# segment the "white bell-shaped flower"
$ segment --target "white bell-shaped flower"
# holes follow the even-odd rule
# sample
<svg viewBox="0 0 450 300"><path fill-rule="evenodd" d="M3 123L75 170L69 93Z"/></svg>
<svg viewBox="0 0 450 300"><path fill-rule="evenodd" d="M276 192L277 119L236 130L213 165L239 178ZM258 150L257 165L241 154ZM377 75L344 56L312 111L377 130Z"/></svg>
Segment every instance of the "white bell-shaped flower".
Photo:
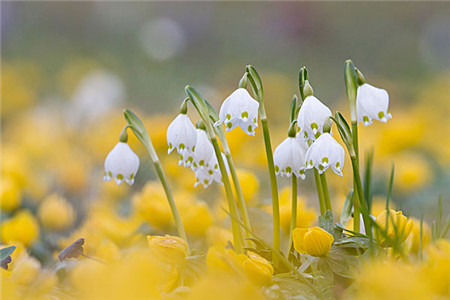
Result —
<svg viewBox="0 0 450 300"><path fill-rule="evenodd" d="M215 123L215 127L223 123L225 124L227 132L238 126L246 133L250 135L255 135L255 129L258 125L257 121L258 117L259 102L252 98L246 89L242 88L239 88L225 99L220 109L219 117L219 121Z"/></svg>
<svg viewBox="0 0 450 300"><path fill-rule="evenodd" d="M358 87L357 92L356 106L357 114L357 118L358 122L362 122L366 126L370 125L374 119L384 122L393 117L388 111L389 101L389 96L386 90L378 88L366 83L364 83Z"/></svg>
<svg viewBox="0 0 450 300"><path fill-rule="evenodd" d="M279 145L277 147L274 152L274 159L275 171L277 175L285 176L290 177L292 174L303 179L305 178L304 172L305 164L305 150L300 143L297 138L292 137L288 137Z"/></svg>
<svg viewBox="0 0 450 300"><path fill-rule="evenodd" d="M214 181L220 184L223 184L222 179L221 173L216 155L214 154L211 159L208 163L206 168L197 168L195 171L196 180L195 181L194 187L198 186L199 184L203 184L204 188L206 188ZM228 175L230 173L226 157L223 153L221 153L223 161L224 161L227 172Z"/></svg>
<svg viewBox="0 0 450 300"><path fill-rule="evenodd" d="M310 139L314 140L318 137L323 133L323 127L327 121L332 115L330 109L314 96L309 96L305 98L299 112L297 121L297 125L300 129L300 133L306 138L304 139Z"/></svg>
<svg viewBox="0 0 450 300"><path fill-rule="evenodd" d="M120 185L124 181L131 185L134 183L134 179L139 167L139 160L138 156L134 153L127 143L119 142L111 151L107 156L104 164L105 168L106 175L104 177L104 181L109 181L114 178L117 184Z"/></svg>
<svg viewBox="0 0 450 300"><path fill-rule="evenodd" d="M169 147L168 150L169 155L175 148L180 155L180 159L179 163L180 165L184 163L185 166L189 167L193 161L193 153L195 146L197 138L197 134L195 126L192 123L189 117L185 114L180 113L176 118L172 121L167 130L167 142Z"/></svg>
<svg viewBox="0 0 450 300"><path fill-rule="evenodd" d="M316 168L319 172L321 174L331 166L334 172L339 175L343 177L342 170L344 165L344 161L345 153L343 147L332 137L330 133L324 133L317 138L317 139L309 148L306 153L306 169Z"/></svg>
<svg viewBox="0 0 450 300"><path fill-rule="evenodd" d="M195 171L198 169L204 169L202 168L208 169L211 159L214 155L214 148L205 131L201 129L196 129L197 134L197 138L193 154L193 160L191 168Z"/></svg>

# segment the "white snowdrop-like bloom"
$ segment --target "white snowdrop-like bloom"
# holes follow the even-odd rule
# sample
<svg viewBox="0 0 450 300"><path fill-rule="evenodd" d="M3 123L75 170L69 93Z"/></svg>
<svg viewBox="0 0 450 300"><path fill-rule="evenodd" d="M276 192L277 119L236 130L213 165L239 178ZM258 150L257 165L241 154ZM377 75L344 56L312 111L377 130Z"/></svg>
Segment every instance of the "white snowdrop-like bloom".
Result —
<svg viewBox="0 0 450 300"><path fill-rule="evenodd" d="M277 147L274 152L274 159L275 171L277 175L285 176L290 177L292 174L303 179L305 178L304 172L305 164L305 150L300 143L297 138L292 137L288 137L279 145Z"/></svg>
<svg viewBox="0 0 450 300"><path fill-rule="evenodd" d="M309 148L306 153L306 169L316 168L321 175L325 171L331 166L334 172L339 175L343 177L342 170L344 165L344 161L345 153L343 147L328 133L324 133L317 138L317 139Z"/></svg>
<svg viewBox="0 0 450 300"><path fill-rule="evenodd" d="M134 183L134 179L139 167L139 160L138 156L134 153L127 143L119 142L111 151L107 156L104 164L105 168L106 175L104 177L104 181L109 181L114 178L117 184L120 185L124 181L131 185Z"/></svg>
<svg viewBox="0 0 450 300"><path fill-rule="evenodd" d="M192 164L193 160L193 154L195 147L197 139L197 134L195 126L192 123L189 117L185 114L180 113L172 122L169 126L167 130L167 135L168 151L169 155L175 148L180 155L180 159L179 164L184 164L187 168Z"/></svg>
<svg viewBox="0 0 450 300"><path fill-rule="evenodd" d="M223 184L222 179L221 173L216 155L214 154L211 159L208 163L208 167L204 168L197 168L195 171L196 180L195 181L194 188L201 184L206 188L214 181L220 184ZM221 153L226 169L228 175L230 172L225 154Z"/></svg>
<svg viewBox="0 0 450 300"><path fill-rule="evenodd" d="M301 107L298 115L297 124L300 129L300 133L304 135L305 139L310 139L314 140L323 133L323 127L327 121L332 115L330 109L314 96L308 96L304 101Z"/></svg>
<svg viewBox="0 0 450 300"><path fill-rule="evenodd" d="M249 135L255 135L255 128L259 125L257 124L258 116L259 102L252 98L246 89L242 88L239 88L231 94L223 103L220 109L219 116L219 121L215 123L215 127L223 123L225 124L227 132L239 126L243 131Z"/></svg>
<svg viewBox="0 0 450 300"><path fill-rule="evenodd" d="M389 102L389 96L386 90L378 88L366 83L365 83L358 87L357 92L356 106L357 114L357 118L358 122L362 122L366 126L370 125L374 119L385 122L392 117L388 110Z"/></svg>
<svg viewBox="0 0 450 300"><path fill-rule="evenodd" d="M208 169L211 159L214 155L214 148L205 131L201 129L196 129L197 135L196 144L194 150L193 157L193 161L191 166L194 171L198 169L204 169L202 168Z"/></svg>

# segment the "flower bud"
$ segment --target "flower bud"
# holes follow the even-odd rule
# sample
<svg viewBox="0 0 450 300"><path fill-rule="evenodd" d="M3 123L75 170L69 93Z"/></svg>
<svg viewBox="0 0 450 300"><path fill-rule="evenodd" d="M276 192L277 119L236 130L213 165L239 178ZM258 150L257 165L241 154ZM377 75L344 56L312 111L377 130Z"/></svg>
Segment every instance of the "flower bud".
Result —
<svg viewBox="0 0 450 300"><path fill-rule="evenodd" d="M168 264L174 264L179 265L184 263L185 261L187 250L187 245L185 240L181 238L174 236L166 235L164 236L147 236L147 239L150 250L156 259Z"/></svg>
<svg viewBox="0 0 450 300"><path fill-rule="evenodd" d="M314 256L319 257L325 256L330 250L334 239L332 235L318 226L308 228L297 228L292 231L293 237L294 248L297 252L307 254Z"/></svg>
<svg viewBox="0 0 450 300"><path fill-rule="evenodd" d="M259 255L251 251L248 251L247 255L238 255L238 257L241 261L241 263L245 272L252 282L258 285L269 285L272 281L272 276L274 272L274 269L270 262L265 259Z"/></svg>
<svg viewBox="0 0 450 300"><path fill-rule="evenodd" d="M385 210L378 215L375 221L380 226L380 230L375 230L375 236L380 245L389 247L394 243L403 243L409 235L412 229L414 224L412 220L403 215L401 211L397 211L390 209L389 212ZM383 233L379 231L381 230L387 233L387 240Z"/></svg>

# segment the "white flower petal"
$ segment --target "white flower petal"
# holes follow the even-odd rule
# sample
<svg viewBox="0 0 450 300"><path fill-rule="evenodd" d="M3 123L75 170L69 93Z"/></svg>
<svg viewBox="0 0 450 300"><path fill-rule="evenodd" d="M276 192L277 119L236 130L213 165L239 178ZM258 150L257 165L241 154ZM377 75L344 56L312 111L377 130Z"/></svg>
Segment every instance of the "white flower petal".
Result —
<svg viewBox="0 0 450 300"><path fill-rule="evenodd" d="M108 155L105 160L105 171L106 175L103 180L109 181L113 177L119 186L125 179L129 179L132 185L134 177L138 170L139 166L139 160L138 156L134 153L127 143L119 142L111 151Z"/></svg>
<svg viewBox="0 0 450 300"><path fill-rule="evenodd" d="M375 87L366 83L358 87L356 103L357 115L358 122L362 122L366 126L372 124L372 120L375 119L380 121L385 122L392 117L388 110L389 102L389 96L386 90Z"/></svg>
<svg viewBox="0 0 450 300"><path fill-rule="evenodd" d="M300 133L302 133L310 139L315 140L318 135L323 133L323 127L328 119L332 114L329 108L323 104L320 100L313 96L307 96L300 109L297 120L298 127L300 128Z"/></svg>

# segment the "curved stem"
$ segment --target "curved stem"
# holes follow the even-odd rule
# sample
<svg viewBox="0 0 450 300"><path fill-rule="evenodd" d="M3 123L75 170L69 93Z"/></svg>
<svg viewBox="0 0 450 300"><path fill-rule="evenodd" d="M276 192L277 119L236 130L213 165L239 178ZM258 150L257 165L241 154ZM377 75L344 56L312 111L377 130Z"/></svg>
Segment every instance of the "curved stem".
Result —
<svg viewBox="0 0 450 300"><path fill-rule="evenodd" d="M369 213L365 204L364 198L364 194L363 192L361 179L359 171L359 167L358 162L355 156L352 156L351 158L355 188L356 194L357 192L357 197L353 197L356 201L355 202L363 211L363 219L366 231L366 233L370 238L372 237L372 233L370 229L370 222L369 217L370 219ZM354 216L354 218L358 218L358 216Z"/></svg>
<svg viewBox="0 0 450 300"><path fill-rule="evenodd" d="M177 208L170 188L158 158L151 142L146 141L141 139L142 144L144 145L148 152L151 158L156 171L159 178L163 187L168 200L169 204L175 223L177 230L179 236L185 240L188 248L188 254L189 252L189 246L187 237Z"/></svg>
<svg viewBox="0 0 450 300"><path fill-rule="evenodd" d="M295 228L296 228L297 220L297 189L298 185L297 182L297 178L293 173L292 178L292 190L291 217L291 222L289 236L288 250L287 254L289 258L289 253L291 252L292 246L292 233Z"/></svg>
<svg viewBox="0 0 450 300"><path fill-rule="evenodd" d="M235 249L237 253L242 253L243 242L242 233L238 221L239 219L237 211L236 203L234 199L231 187L231 184L229 180L228 175L222 156L218 142L217 137L213 136L211 139L218 162L221 173L222 179L225 189L229 207L230 213L233 217L231 220L233 235Z"/></svg>
<svg viewBox="0 0 450 300"><path fill-rule="evenodd" d="M268 165L269 173L271 188L272 199L273 221L273 246L276 251L280 251L280 230L281 232L280 219L279 204L277 183L274 164L273 156L267 118L265 118L265 113L264 105L261 100L260 104L264 110L262 114L260 111L261 116L264 116L261 120L263 130L264 140Z"/></svg>
<svg viewBox="0 0 450 300"><path fill-rule="evenodd" d="M240 183L236 172L235 166L230 153L228 152L225 153L230 171L237 197L237 205L242 218L244 224L247 228L251 229L251 226L245 201L244 198ZM246 232L246 237L250 237L249 233Z"/></svg>

